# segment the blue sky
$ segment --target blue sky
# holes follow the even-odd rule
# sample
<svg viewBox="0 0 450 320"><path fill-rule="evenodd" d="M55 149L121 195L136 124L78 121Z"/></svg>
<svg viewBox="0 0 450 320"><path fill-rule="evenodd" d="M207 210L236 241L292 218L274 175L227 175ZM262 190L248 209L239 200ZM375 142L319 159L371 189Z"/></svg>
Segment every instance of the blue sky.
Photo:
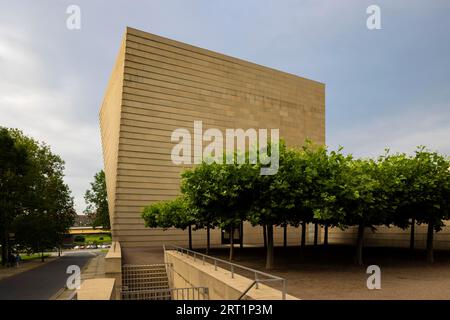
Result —
<svg viewBox="0 0 450 320"><path fill-rule="evenodd" d="M98 0L78 1L0 1L0 125L20 128L26 133L51 145L53 150L66 160L66 180L73 192L79 213L85 208L83 195L94 175L102 166L98 112L125 26L129 26L326 83L326 136L329 147L344 146L346 151L359 156L372 156L382 153L386 146L395 151L412 152L418 144L422 144L446 154L450 152L450 2L417 0L376 1L353 0L241 1L182 0L178 1L102 1ZM381 30L368 30L366 26L366 8L374 3L381 8ZM66 9L73 3L81 8L81 30L66 29Z"/></svg>

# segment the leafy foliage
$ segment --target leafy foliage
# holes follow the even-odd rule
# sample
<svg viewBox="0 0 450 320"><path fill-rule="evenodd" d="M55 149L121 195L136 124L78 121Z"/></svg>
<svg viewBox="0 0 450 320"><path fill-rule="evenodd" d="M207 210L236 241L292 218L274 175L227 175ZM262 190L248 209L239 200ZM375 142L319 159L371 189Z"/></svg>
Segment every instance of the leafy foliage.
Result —
<svg viewBox="0 0 450 320"><path fill-rule="evenodd" d="M408 228L413 222L429 224L428 247L432 251L432 236L434 231L439 231L450 212L450 162L448 157L429 151L422 147L418 148L414 156L386 153L376 159L356 159L351 155L344 155L341 147L336 151L329 151L326 147L313 145L308 140L301 149L288 149L282 141L279 147L279 171L273 175L260 175L260 164L239 164L203 163L182 173L181 193L184 197L183 203L193 211L191 223L200 228L215 226L230 228L244 221L266 227L269 240L266 267L270 269L273 265L273 226L297 225L311 222L343 228L354 226L358 228L356 262L362 265L362 251L365 228L370 228L375 231L378 226L397 226L401 228ZM188 211L185 207L180 211L171 208L171 202L154 203L143 211L147 227L184 227L178 220Z"/></svg>
<svg viewBox="0 0 450 320"><path fill-rule="evenodd" d="M30 252L40 252L46 249L61 245L63 235L73 223L75 218L75 212L73 208L73 200L68 187L64 182L64 161L57 155L53 154L48 146L24 135L21 131L13 129L2 129L2 136L8 135L13 140L16 149L15 156L17 160L15 169L8 167L6 159L2 156L1 171L10 175L14 173L15 180L14 185L2 186L2 202L10 207L3 211L8 217L2 225L2 230L16 233L16 244ZM11 142L6 139L1 142L1 148L9 148ZM9 197L3 192L10 193ZM9 181L2 179L2 183ZM11 158L13 153L10 153Z"/></svg>
<svg viewBox="0 0 450 320"><path fill-rule="evenodd" d="M5 264L8 258L8 234L11 229L11 225L16 217L21 211L24 206L26 199L25 195L31 187L26 181L25 177L30 169L29 155L25 147L17 143L11 135L10 131L5 128L0 128L0 236L2 248L2 263Z"/></svg>
<svg viewBox="0 0 450 320"><path fill-rule="evenodd" d="M188 203L186 198L181 196L169 201L156 202L144 208L142 215L146 227L155 228L157 227L166 229L171 228L185 229L195 223L196 219L196 210Z"/></svg>
<svg viewBox="0 0 450 320"><path fill-rule="evenodd" d="M91 219L93 228L100 226L109 229L110 227L110 223L107 193L105 173L102 170L95 174L93 183L91 181L91 189L87 190L84 197L87 205L85 212Z"/></svg>

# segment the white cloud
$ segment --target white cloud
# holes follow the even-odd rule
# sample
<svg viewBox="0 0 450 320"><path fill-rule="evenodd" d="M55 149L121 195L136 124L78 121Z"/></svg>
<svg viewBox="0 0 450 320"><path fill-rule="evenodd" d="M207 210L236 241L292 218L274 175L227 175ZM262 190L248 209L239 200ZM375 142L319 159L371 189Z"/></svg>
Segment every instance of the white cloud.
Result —
<svg viewBox="0 0 450 320"><path fill-rule="evenodd" d="M22 129L24 133L50 145L53 152L60 155L66 162L66 180L73 192L75 199L77 212L81 212L84 208L83 193L89 186L89 182L96 171L100 169L101 159L98 125L94 123L83 122L73 117L73 111L76 110L82 96L81 81L74 75L62 75L60 81L66 85L55 88L49 88L44 80L43 70L51 70L51 66L33 48L30 40L31 35L0 32L0 69L2 73L0 80L0 125Z"/></svg>
<svg viewBox="0 0 450 320"><path fill-rule="evenodd" d="M362 124L348 124L345 128L335 129L337 131L329 133L330 141L327 142L331 147L335 147L340 144L344 147L346 152L352 153L358 156L376 156L382 154L385 148L389 148L393 152L401 152L412 153L418 145L423 145L429 148L446 154L450 154L450 105L438 106L426 108L419 108L407 110L403 107L403 112L390 115L388 114L383 114L382 118L377 118Z"/></svg>

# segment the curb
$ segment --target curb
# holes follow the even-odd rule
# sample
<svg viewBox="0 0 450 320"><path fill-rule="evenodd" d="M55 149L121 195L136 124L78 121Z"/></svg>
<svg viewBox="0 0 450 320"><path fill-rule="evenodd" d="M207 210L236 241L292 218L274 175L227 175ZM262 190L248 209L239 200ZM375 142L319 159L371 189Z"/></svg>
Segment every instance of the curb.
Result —
<svg viewBox="0 0 450 320"><path fill-rule="evenodd" d="M24 273L35 269L46 265L47 264L55 261L59 259L61 257L49 257L46 259L52 258L54 258L40 263L25 270L22 270L19 272L0 278L0 281L11 278Z"/></svg>

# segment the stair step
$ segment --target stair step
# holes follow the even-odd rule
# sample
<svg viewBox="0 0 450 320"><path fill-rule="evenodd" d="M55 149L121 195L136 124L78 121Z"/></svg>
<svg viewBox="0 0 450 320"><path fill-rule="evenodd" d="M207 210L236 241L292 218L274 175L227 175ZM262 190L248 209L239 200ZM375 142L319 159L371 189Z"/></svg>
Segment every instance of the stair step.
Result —
<svg viewBox="0 0 450 320"><path fill-rule="evenodd" d="M166 270L165 268L157 269L128 269L124 268L123 270L126 272L140 273L141 272L165 272Z"/></svg>
<svg viewBox="0 0 450 320"><path fill-rule="evenodd" d="M147 265L137 266L131 265L133 266L127 265L125 265L124 264L123 269L132 270L149 270L166 269L166 266L164 265Z"/></svg>
<svg viewBox="0 0 450 320"><path fill-rule="evenodd" d="M158 272L156 273L123 273L123 275L131 277L135 277L150 276L167 275L167 273L165 272Z"/></svg>
<svg viewBox="0 0 450 320"><path fill-rule="evenodd" d="M159 269L138 269L140 270L132 269L124 269L126 268L122 269L122 273L132 274L149 273L157 273L166 272L166 270L165 268Z"/></svg>
<svg viewBox="0 0 450 320"><path fill-rule="evenodd" d="M156 273L123 273L123 275L130 277L137 277L150 276L154 276L167 275L167 273L165 272L160 272Z"/></svg>
<svg viewBox="0 0 450 320"><path fill-rule="evenodd" d="M124 277L125 279L125 281L132 280L130 281L145 280L150 280L148 281L162 279L167 279L167 275L160 275L162 276L150 277Z"/></svg>
<svg viewBox="0 0 450 320"><path fill-rule="evenodd" d="M160 281L162 282L150 283L124 283L124 286L131 287L146 287L163 286L167 286L169 285L168 281Z"/></svg>
<svg viewBox="0 0 450 320"><path fill-rule="evenodd" d="M129 291L133 292L144 291L161 290L166 290L170 288L167 286L156 286L154 287L140 287L126 288L128 289L122 291L126 292Z"/></svg>

